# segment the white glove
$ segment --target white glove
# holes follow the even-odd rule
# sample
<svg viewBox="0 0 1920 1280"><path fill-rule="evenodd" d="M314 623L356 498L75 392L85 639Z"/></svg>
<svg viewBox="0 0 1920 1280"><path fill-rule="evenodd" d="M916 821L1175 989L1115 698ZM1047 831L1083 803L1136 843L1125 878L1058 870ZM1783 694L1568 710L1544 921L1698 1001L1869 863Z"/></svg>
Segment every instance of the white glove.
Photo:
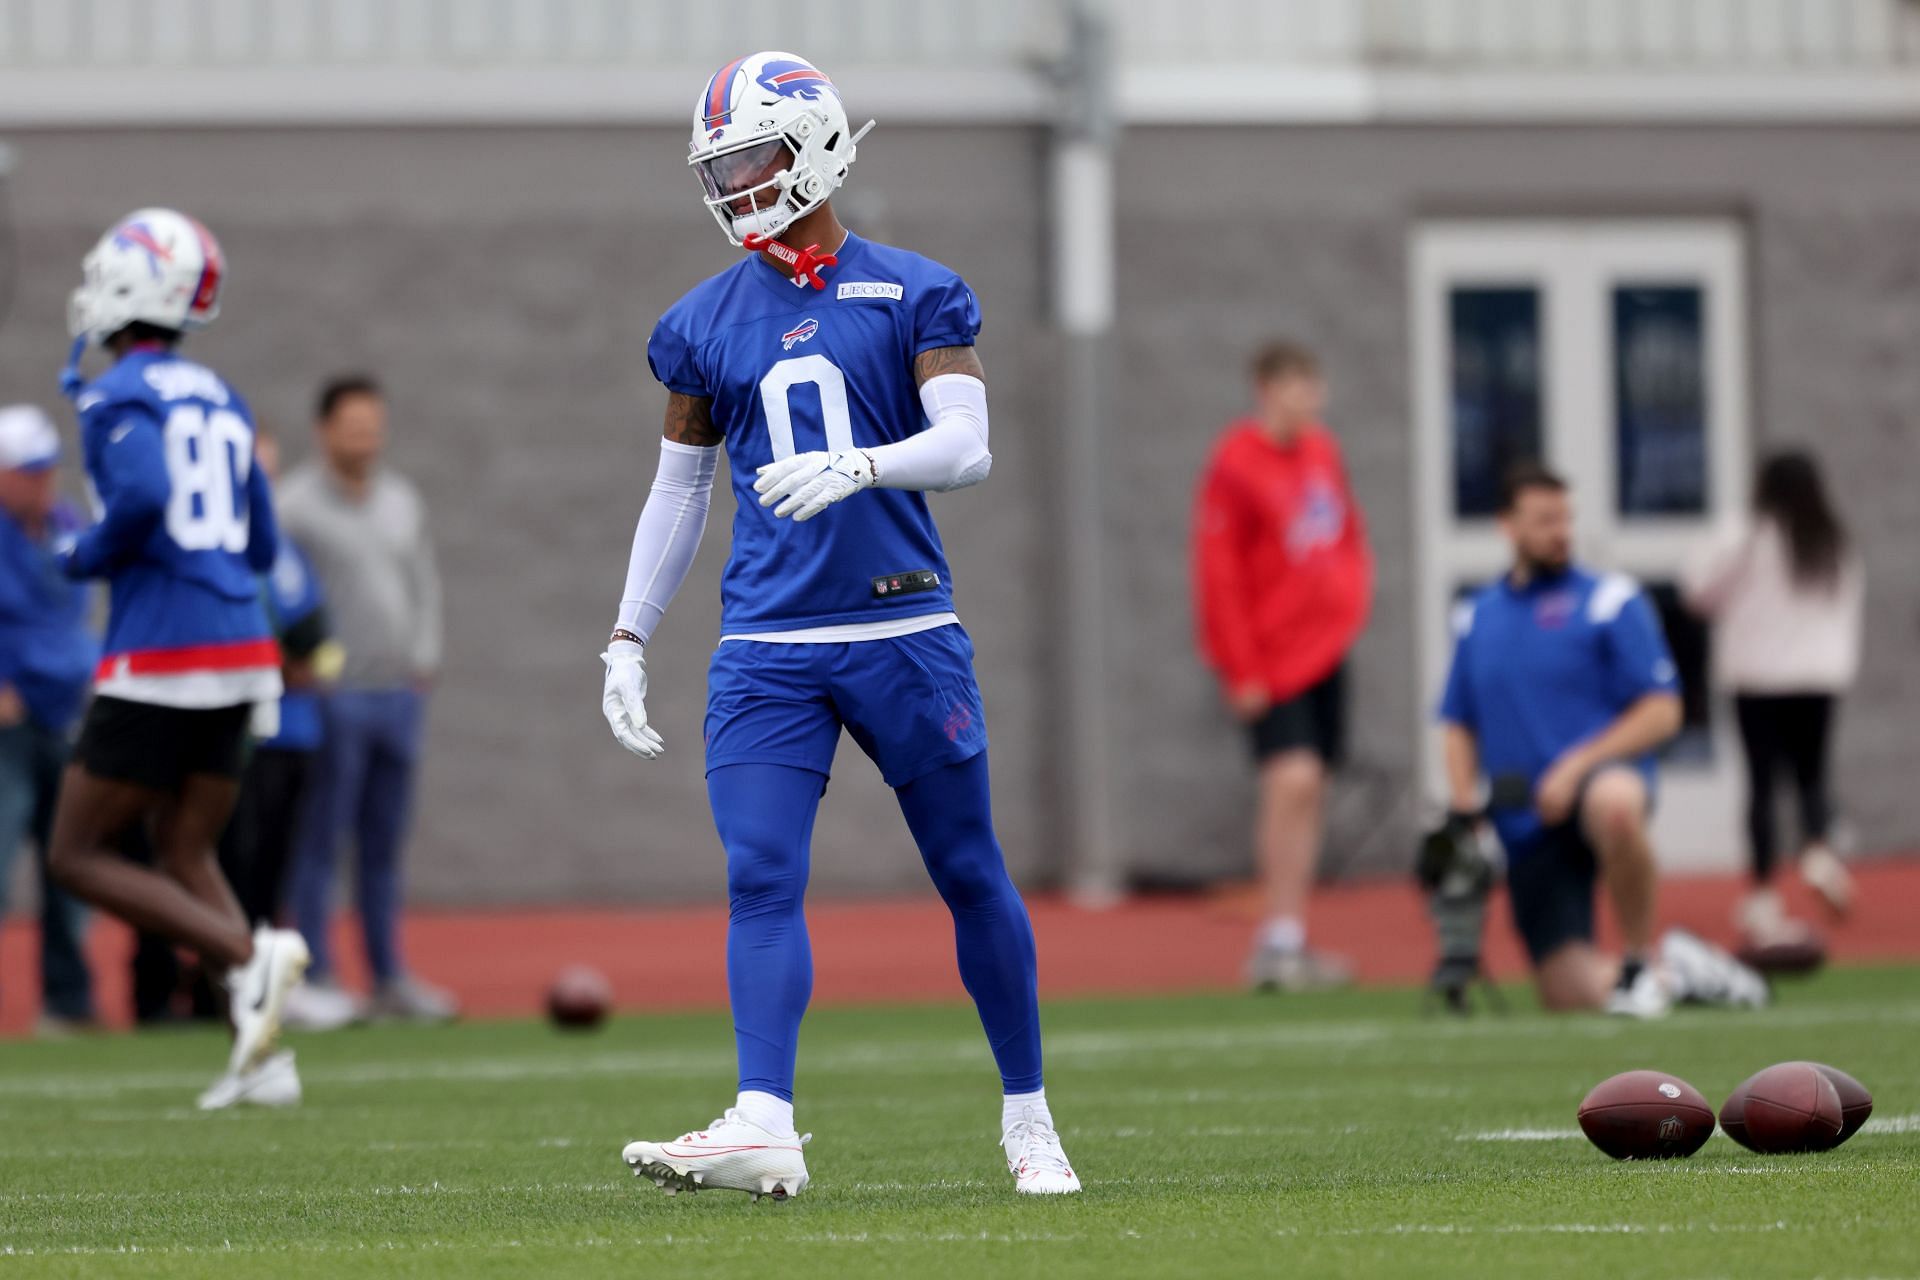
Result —
<svg viewBox="0 0 1920 1280"><path fill-rule="evenodd" d="M612 641L601 656L607 667L601 707L616 739L629 751L645 759L657 759L664 751L663 739L648 723L644 702L647 686L642 645L630 641Z"/></svg>
<svg viewBox="0 0 1920 1280"><path fill-rule="evenodd" d="M804 452L759 468L755 488L763 508L779 504L774 511L776 518L791 515L796 522L804 522L823 512L828 506L876 483L874 467L867 455L858 450L847 450L831 455L822 451Z"/></svg>

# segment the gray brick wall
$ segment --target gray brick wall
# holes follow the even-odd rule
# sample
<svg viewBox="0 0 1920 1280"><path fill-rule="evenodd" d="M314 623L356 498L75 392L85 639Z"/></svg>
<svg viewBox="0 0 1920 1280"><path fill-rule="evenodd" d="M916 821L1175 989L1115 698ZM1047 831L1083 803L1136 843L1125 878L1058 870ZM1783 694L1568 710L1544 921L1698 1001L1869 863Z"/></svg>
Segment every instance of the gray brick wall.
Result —
<svg viewBox="0 0 1920 1280"><path fill-rule="evenodd" d="M16 134L22 165L12 184L22 271L13 313L0 335L0 397L50 399L66 292L92 236L136 203L181 203L216 227L233 261L227 318L195 346L300 445L314 382L327 370L364 365L387 378L396 408L396 462L421 483L432 506L449 588L448 664L437 695L412 869L419 899L446 902L681 899L717 893L722 872L703 797L698 730L730 509L723 495L694 576L663 628L652 665L655 710L671 754L647 767L618 752L599 721L597 661L652 466L663 398L643 365L651 320L680 290L731 259L698 207L671 130L474 130ZM1376 618L1355 659L1354 767L1336 802L1335 865L1397 870L1418 808L1409 780L1417 749L1412 614L1406 237L1422 213L1737 212L1751 230L1756 436L1818 441L1867 544L1872 583L1868 668L1842 732L1843 803L1872 847L1920 841L1920 807L1903 754L1920 702L1909 660L1920 618L1915 450L1920 404L1920 136L1883 129L1244 129L1138 131L1121 154L1121 289L1107 467L1114 593L1102 622L1112 640L1117 820L1130 866L1164 877L1243 871L1249 779L1240 744L1192 651L1185 565L1190 483L1214 431L1241 407L1240 364L1258 337L1288 331L1321 347L1334 385L1333 423L1344 441L1380 558ZM1073 655L1056 640L1053 347L1046 324L1043 138L1027 130L881 129L862 151L849 217L960 269L983 297L998 465L988 486L936 500L990 707L1000 830L1018 875L1032 883L1059 873L1057 685ZM817 830L816 884L835 890L917 891L925 881L886 789L848 746Z"/></svg>

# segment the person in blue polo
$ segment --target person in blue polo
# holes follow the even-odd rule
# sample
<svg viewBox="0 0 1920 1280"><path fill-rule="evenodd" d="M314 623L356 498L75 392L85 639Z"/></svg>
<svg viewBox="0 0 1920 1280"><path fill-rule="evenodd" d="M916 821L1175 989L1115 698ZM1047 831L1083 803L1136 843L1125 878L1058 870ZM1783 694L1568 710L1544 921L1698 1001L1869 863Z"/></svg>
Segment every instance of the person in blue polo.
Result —
<svg viewBox="0 0 1920 1280"><path fill-rule="evenodd" d="M1487 810L1507 854L1507 877L1514 924L1530 956L1542 1005L1553 1010L1600 1010L1642 1017L1662 1015L1676 1000L1753 1005L1766 1003L1767 989L1758 975L1691 935L1669 930L1654 953L1657 870L1647 828L1656 788L1655 751L1681 729L1682 709L1677 671L1652 602L1629 576L1589 571L1574 561L1572 503L1565 481L1544 467L1527 463L1508 476L1499 523L1515 554L1512 569L1463 605L1456 620L1457 646L1440 709L1450 807L1461 819L1481 812L1482 778L1490 784ZM1594 894L1603 879L1623 937L1624 956L1605 955L1594 942Z"/></svg>
<svg viewBox="0 0 1920 1280"><path fill-rule="evenodd" d="M0 907L12 860L27 838L33 839L42 870L41 949L42 1031L50 1032L88 1025L96 1019L91 982L83 954L84 907L44 877L45 857L61 775L68 757L70 731L78 716L100 654L100 644L88 628L86 589L66 579L55 560L55 549L75 536L86 522L57 493L60 436L51 421L35 406L0 407Z"/></svg>

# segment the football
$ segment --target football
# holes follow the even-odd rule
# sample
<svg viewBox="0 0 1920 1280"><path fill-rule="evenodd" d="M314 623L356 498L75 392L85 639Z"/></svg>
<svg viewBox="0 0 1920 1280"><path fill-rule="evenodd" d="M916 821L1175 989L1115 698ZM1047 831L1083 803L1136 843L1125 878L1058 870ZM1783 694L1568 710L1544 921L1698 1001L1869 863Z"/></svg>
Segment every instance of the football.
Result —
<svg viewBox="0 0 1920 1280"><path fill-rule="evenodd" d="M1841 1104L1834 1082L1809 1062L1787 1062L1771 1066L1753 1076L1736 1091L1740 1131L1735 1137L1750 1149L1767 1154L1823 1150L1837 1144L1842 1127ZM1735 1099L1729 1098L1729 1110Z"/></svg>
<svg viewBox="0 0 1920 1280"><path fill-rule="evenodd" d="M1600 1150L1617 1159L1658 1159L1690 1156L1703 1145L1715 1127L1714 1113L1702 1094L1687 1082L1663 1072L1638 1069L1610 1077L1594 1087L1579 1106L1578 1119L1582 1131Z"/></svg>
<svg viewBox="0 0 1920 1280"><path fill-rule="evenodd" d="M1818 1063L1784 1063L1781 1067L1811 1066L1833 1086L1839 1103L1840 1129L1829 1141L1819 1131L1809 1136L1809 1150L1826 1150L1839 1145L1852 1136L1871 1115L1873 1104L1872 1095L1857 1079L1835 1067ZM1750 1139L1745 1112L1750 1088L1761 1076L1756 1075L1738 1086L1727 1099L1720 1112L1720 1127L1737 1142L1754 1150L1768 1150L1758 1146Z"/></svg>
<svg viewBox="0 0 1920 1280"><path fill-rule="evenodd" d="M1809 975L1824 966L1827 955L1825 943L1814 936L1799 940L1763 945L1745 945L1736 953L1740 962L1768 977L1795 977Z"/></svg>
<svg viewBox="0 0 1920 1280"><path fill-rule="evenodd" d="M612 993L610 982L598 971L587 966L575 965L562 970L549 989L547 1008L550 1019L558 1027L575 1030L593 1029L604 1021L611 1007Z"/></svg>

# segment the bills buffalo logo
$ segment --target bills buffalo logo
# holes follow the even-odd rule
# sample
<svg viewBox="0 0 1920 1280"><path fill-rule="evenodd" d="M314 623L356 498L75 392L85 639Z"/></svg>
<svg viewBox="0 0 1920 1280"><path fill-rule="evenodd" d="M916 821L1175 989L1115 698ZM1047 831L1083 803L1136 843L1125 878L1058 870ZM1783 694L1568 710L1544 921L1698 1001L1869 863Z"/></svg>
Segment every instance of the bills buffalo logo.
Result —
<svg viewBox="0 0 1920 1280"><path fill-rule="evenodd" d="M1286 542L1291 559L1298 561L1339 542L1344 533L1347 515L1344 499L1338 490L1323 480L1315 480L1310 483L1303 500L1286 530Z"/></svg>
<svg viewBox="0 0 1920 1280"><path fill-rule="evenodd" d="M812 338L819 331L819 323L814 319L809 317L781 336L781 344L784 350L791 351L796 345Z"/></svg>
<svg viewBox="0 0 1920 1280"><path fill-rule="evenodd" d="M172 249L159 241L150 227L144 222L130 222L120 226L114 233L113 242L116 247L138 249L146 253L151 274L156 280L160 277L163 264L170 263L173 257Z"/></svg>
<svg viewBox="0 0 1920 1280"><path fill-rule="evenodd" d="M838 96L837 91L825 75L809 64L796 60L780 60L767 63L755 81L769 92L785 97L795 97L816 101L820 99L823 91Z"/></svg>
<svg viewBox="0 0 1920 1280"><path fill-rule="evenodd" d="M954 704L947 715L943 728L950 741L957 742L973 726L973 717L971 709L961 704Z"/></svg>
<svg viewBox="0 0 1920 1280"><path fill-rule="evenodd" d="M1564 590L1544 594L1535 602L1534 611L1536 625L1545 630L1557 630L1567 625L1577 611L1578 602L1573 593Z"/></svg>

